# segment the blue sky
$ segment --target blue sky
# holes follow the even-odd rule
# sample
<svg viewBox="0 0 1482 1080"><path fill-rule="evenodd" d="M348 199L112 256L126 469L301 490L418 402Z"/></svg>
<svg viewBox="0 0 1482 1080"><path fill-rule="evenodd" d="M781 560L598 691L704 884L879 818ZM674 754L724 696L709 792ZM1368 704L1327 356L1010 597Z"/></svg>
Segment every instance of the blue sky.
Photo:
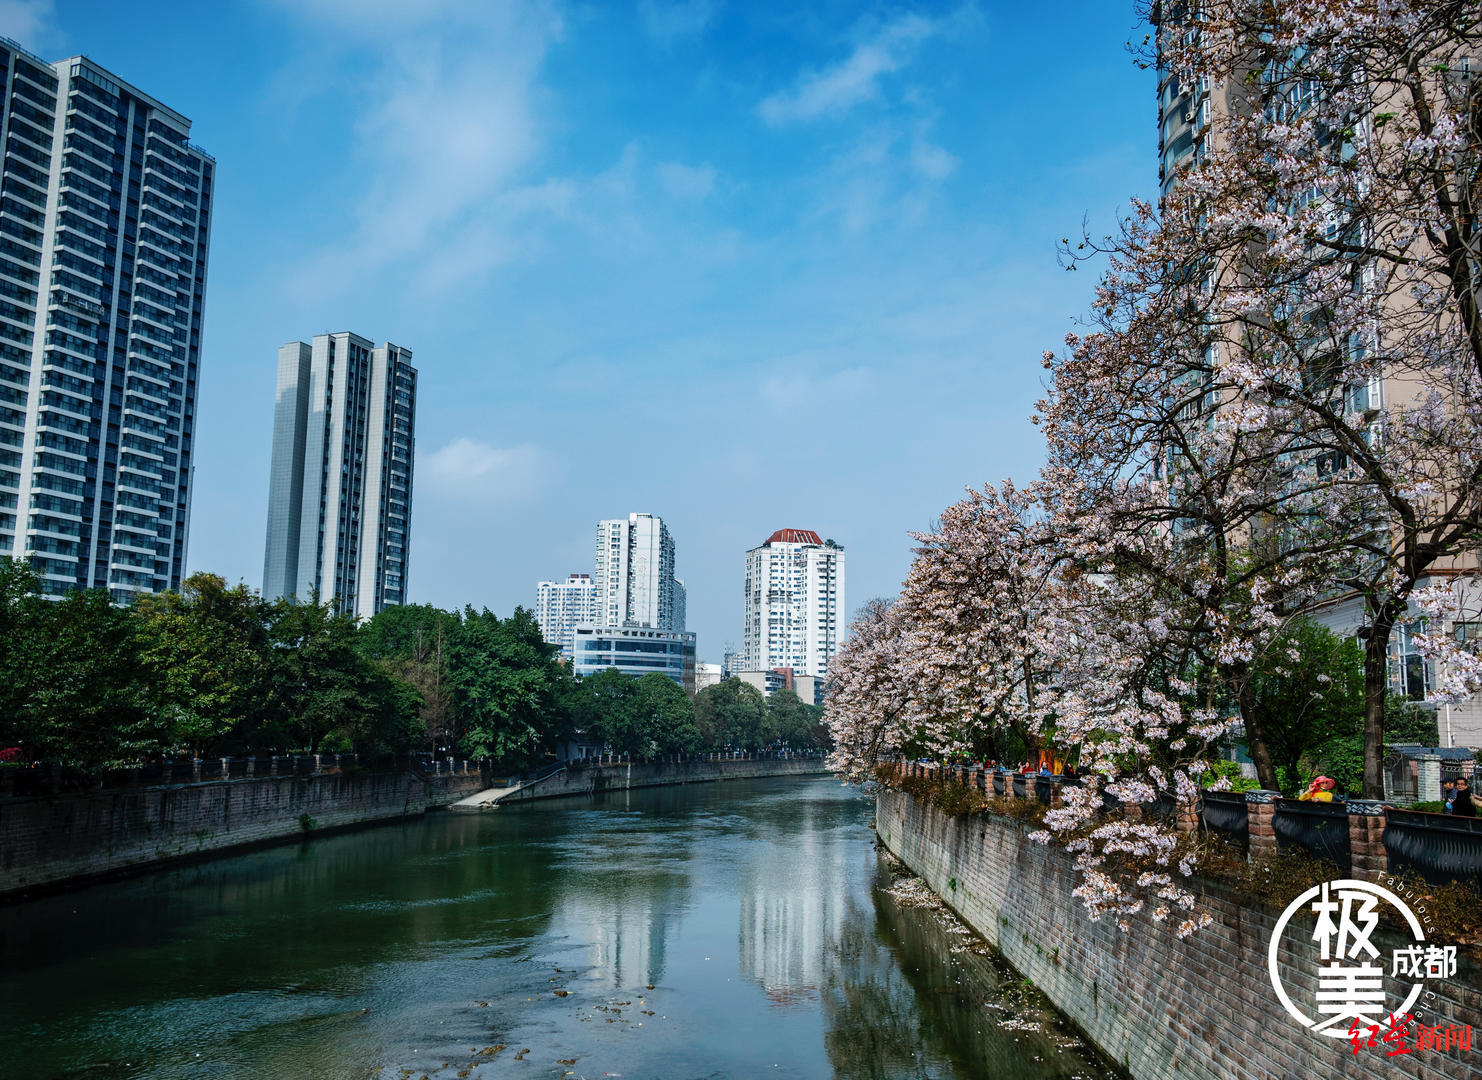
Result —
<svg viewBox="0 0 1482 1080"><path fill-rule="evenodd" d="M1155 190L1155 108L1151 75L1137 70L1123 44L1139 36L1131 0L936 5L754 2L492 3L475 0L224 0L190 4L0 0L0 31L50 59L82 52L193 119L193 138L218 158L217 211L210 260L189 565L260 585L277 346L342 328L413 349L420 374L411 596L442 605L532 606L535 581L590 568L595 522L637 510L662 514L674 534L702 659L719 660L725 641L740 641L744 551L780 527L811 528L847 546L849 607L896 591L910 561L910 540L968 485L1034 473L1041 444L1027 417L1042 387L1039 359L1087 305L1093 277L1057 267L1054 242L1089 220L1103 231L1129 196Z"/></svg>

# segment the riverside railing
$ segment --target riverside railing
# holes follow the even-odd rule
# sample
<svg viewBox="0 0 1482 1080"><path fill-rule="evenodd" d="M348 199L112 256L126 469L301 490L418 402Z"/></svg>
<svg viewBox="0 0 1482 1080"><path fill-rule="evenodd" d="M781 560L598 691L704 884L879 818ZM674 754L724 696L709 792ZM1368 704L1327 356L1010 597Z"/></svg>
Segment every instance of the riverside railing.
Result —
<svg viewBox="0 0 1482 1080"><path fill-rule="evenodd" d="M412 771L424 776L439 777L478 775L489 766L487 761L435 754L385 755L323 753L319 754L259 754L243 756L196 758L170 758L134 767L110 770L96 776L49 764L0 767L0 797L48 795L76 791L163 786L261 778Z"/></svg>
<svg viewBox="0 0 1482 1080"><path fill-rule="evenodd" d="M1326 803L1285 799L1277 791L1255 790L1242 793L1203 792L1199 807L1179 806L1168 797L1140 806L1125 806L1109 795L1103 799L1107 812L1168 821L1180 832L1216 834L1245 849L1250 859L1271 858L1283 852L1303 852L1332 863L1337 870L1360 878L1409 871L1438 886L1457 880L1482 888L1482 818L1465 818L1397 808L1378 801L1356 799ZM897 778L913 777L964 783L996 798L1034 800L1050 806L1060 805L1065 787L1080 784L1079 779L1033 774L1023 775L1002 770L894 761L888 765Z"/></svg>
<svg viewBox="0 0 1482 1080"><path fill-rule="evenodd" d="M112 770L96 775L49 764L0 765L0 798L37 796L103 789L121 789L261 778L412 771L428 777L492 776L494 765L490 760L428 753L381 755L319 753L315 754L257 754L227 757L169 758L134 767ZM642 763L676 765L696 762L816 760L825 756L824 751L780 749L750 751L727 751L660 755ZM559 764L573 767L625 765L635 762L627 755L610 752Z"/></svg>

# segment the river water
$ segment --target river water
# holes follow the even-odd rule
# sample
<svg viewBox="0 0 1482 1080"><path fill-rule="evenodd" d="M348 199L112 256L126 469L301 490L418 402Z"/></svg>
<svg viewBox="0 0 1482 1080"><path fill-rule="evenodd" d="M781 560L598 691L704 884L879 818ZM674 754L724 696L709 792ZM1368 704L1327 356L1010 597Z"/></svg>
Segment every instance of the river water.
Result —
<svg viewBox="0 0 1482 1080"><path fill-rule="evenodd" d="M0 909L0 1076L23 1078L435 1078L859 1078L1092 1077L1107 1074L1014 977L948 919L896 896L911 887L873 849L873 802L831 780L782 778L665 788L467 815L448 813L241 855Z"/></svg>

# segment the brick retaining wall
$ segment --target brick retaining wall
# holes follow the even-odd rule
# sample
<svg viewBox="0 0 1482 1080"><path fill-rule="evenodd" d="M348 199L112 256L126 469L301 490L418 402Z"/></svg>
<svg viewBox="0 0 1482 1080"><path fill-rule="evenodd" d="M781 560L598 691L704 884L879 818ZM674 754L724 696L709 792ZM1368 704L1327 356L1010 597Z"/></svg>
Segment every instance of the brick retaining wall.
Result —
<svg viewBox="0 0 1482 1080"><path fill-rule="evenodd" d="M571 768L500 799L500 805L556 798L583 796L638 788L739 779L781 776L824 775L828 773L823 757L801 757L797 758L742 758L606 765Z"/></svg>
<svg viewBox="0 0 1482 1080"><path fill-rule="evenodd" d="M152 864L303 835L301 814L314 819L314 833L417 814L470 795L484 786L478 774L433 776L425 780L409 772L270 777L40 797L0 799L0 899L41 889L76 884Z"/></svg>
<svg viewBox="0 0 1482 1080"><path fill-rule="evenodd" d="M900 791L886 788L878 795L876 828L880 840L1028 978L1106 1054L1138 1080L1308 1080L1331 1076L1426 1080L1482 1080L1482 1049L1416 1053L1388 1058L1383 1046L1353 1055L1348 1040L1312 1035L1281 1010L1268 978L1267 952L1278 912L1240 903L1210 884L1200 902L1216 921L1183 942L1146 912L1133 917L1132 933L1122 934L1109 918L1093 924L1071 891L1076 883L1070 856L1058 847L1026 841L1030 826L992 813L950 817ZM1457 978L1436 982L1435 1012L1442 1021L1482 1028L1482 983L1475 955L1463 951Z"/></svg>

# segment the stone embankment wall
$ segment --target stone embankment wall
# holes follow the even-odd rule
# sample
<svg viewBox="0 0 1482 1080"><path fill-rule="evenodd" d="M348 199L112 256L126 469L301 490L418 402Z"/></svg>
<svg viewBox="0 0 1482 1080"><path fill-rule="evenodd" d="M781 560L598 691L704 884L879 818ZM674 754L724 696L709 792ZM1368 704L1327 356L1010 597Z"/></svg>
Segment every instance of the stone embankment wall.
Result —
<svg viewBox="0 0 1482 1080"><path fill-rule="evenodd" d="M796 758L730 759L623 764L570 768L501 798L500 805L556 798L583 796L638 788L739 779L785 776L824 775L828 773L823 757L800 757Z"/></svg>
<svg viewBox="0 0 1482 1080"><path fill-rule="evenodd" d="M37 797L0 799L0 899L97 879L148 865L305 835L305 814L312 820L312 834L418 814L468 796L485 786L477 772L421 778L404 770L396 773L363 773L270 777Z"/></svg>
<svg viewBox="0 0 1482 1080"><path fill-rule="evenodd" d="M1149 909L1133 917L1131 933L1121 933L1110 918L1091 923L1080 900L1070 894L1076 883L1071 857L1058 847L1027 841L1028 825L993 813L951 817L899 790L885 788L878 796L876 828L880 841L1041 990L1111 1059L1139 1080L1301 1080L1337 1076L1377 1080L1482 1079L1482 1049L1427 1050L1388 1057L1391 1043L1353 1053L1349 1041L1311 1034L1283 1011L1269 980L1266 955L1279 912L1241 903L1210 884L1200 902L1216 921L1182 942L1165 924L1153 923ZM1456 977L1426 983L1436 991L1429 1023L1470 1025L1482 1040L1482 982L1475 957L1463 951ZM1397 942L1379 942L1383 962Z"/></svg>

